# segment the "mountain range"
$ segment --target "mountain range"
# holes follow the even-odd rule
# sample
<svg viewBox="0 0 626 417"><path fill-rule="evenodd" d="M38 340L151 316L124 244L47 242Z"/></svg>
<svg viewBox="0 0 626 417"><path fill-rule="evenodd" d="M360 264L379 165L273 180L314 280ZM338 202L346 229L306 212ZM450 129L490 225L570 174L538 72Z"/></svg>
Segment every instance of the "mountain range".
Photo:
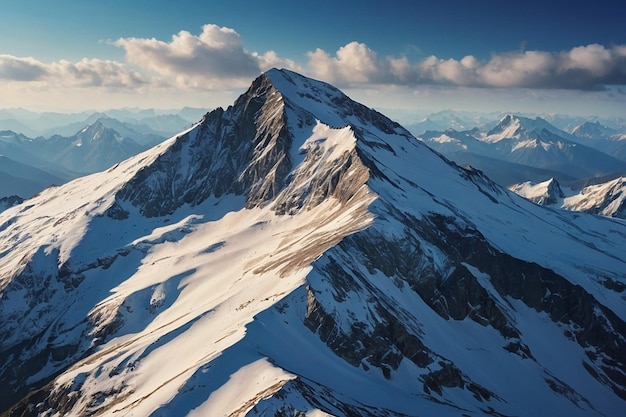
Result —
<svg viewBox="0 0 626 417"><path fill-rule="evenodd" d="M626 131L623 129L614 129L597 122L591 122L587 121L573 129L572 135L579 140L579 143L585 144L591 146L623 161L626 161Z"/></svg>
<svg viewBox="0 0 626 417"><path fill-rule="evenodd" d="M626 160L618 159L619 154L609 155L595 145L601 140L591 140L562 131L540 117L533 119L509 114L503 117L497 125L487 130L476 128L465 131L458 131L451 129L444 131L429 131L419 136L425 143L461 165L468 164L483 171L492 179L501 185L508 186L526 181L540 182L552 177L556 179L562 184L571 184L582 179L621 174L626 173ZM582 133L582 127L575 132Z"/></svg>
<svg viewBox="0 0 626 417"><path fill-rule="evenodd" d="M218 416L535 416L539 415L622 416L626 408L626 259L626 223L618 219L550 209L533 203L497 185L479 170L461 167L430 148L388 117L357 103L332 86L286 70L273 69L257 77L231 107L215 109L190 128L153 147L105 170L47 190L0 213L0 412L5 416L55 415ZM541 141L555 140L552 133L541 130ZM504 122L491 138L504 132Z"/></svg>
<svg viewBox="0 0 626 417"><path fill-rule="evenodd" d="M84 127L93 123L99 119L114 119L138 132L146 134L154 134L169 137L188 127L197 121L206 113L208 109L186 107L182 109L172 110L142 109L133 108L113 109L102 111L86 111L71 113L35 112L19 108L5 109L0 109L0 130L11 130L32 137L49 137L54 135L71 136Z"/></svg>
<svg viewBox="0 0 626 417"><path fill-rule="evenodd" d="M51 185L59 185L79 176L104 170L121 161L153 146L164 140L165 136L154 133L144 133L136 131L129 125L116 119L106 118L99 118L69 136L55 135L48 138L39 137L34 139L11 131L0 131L0 153L2 160L0 167L0 175L3 180L0 184L0 197L17 195L23 198L29 197Z"/></svg>

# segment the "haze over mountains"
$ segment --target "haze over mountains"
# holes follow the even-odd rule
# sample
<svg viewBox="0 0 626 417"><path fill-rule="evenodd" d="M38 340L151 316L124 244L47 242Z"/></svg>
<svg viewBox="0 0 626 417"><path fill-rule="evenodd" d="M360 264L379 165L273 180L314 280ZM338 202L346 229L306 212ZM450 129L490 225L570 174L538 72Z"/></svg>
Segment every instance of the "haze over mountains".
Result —
<svg viewBox="0 0 626 417"><path fill-rule="evenodd" d="M161 114L151 111L110 110L108 114L96 113L87 116L83 113L63 115L59 114L40 114L18 110L0 110L0 114L14 118L0 120L0 153L4 162L0 165L0 198L16 195L22 198L27 198L51 185L59 185L73 178L103 170L125 159L151 147L196 122L201 118L200 109L184 109L176 114ZM23 132L36 132L33 128L28 129L24 128L27 124L37 127L39 133L55 132L48 137L28 137ZM12 126L24 129L19 133L8 129ZM194 119L186 119L182 116L189 117L198 117ZM116 119L107 114L116 115Z"/></svg>
<svg viewBox="0 0 626 417"><path fill-rule="evenodd" d="M12 109L0 109L0 130L10 130L21 133L30 137L48 137L56 134L64 136L71 136L81 129L101 118L115 119L120 122L138 132L145 133L152 133L169 136L179 132L191 123L195 123L206 113L208 109L192 108L186 108L175 110L137 109L111 109L104 112L88 111L73 113L34 112L24 109L14 108Z"/></svg>
<svg viewBox="0 0 626 417"><path fill-rule="evenodd" d="M504 189L478 170L453 163L383 115L351 100L336 88L286 70L271 70L259 76L231 107L215 109L184 132L105 170L44 191L35 197L0 213L0 411L8 415L199 415L459 416L514 415L621 416L626 408L626 259L626 224L621 219L545 208ZM449 137L455 146L502 146L502 155L525 143L524 163L531 159L527 152L554 152L562 158L555 168L570 169L581 149L545 127L530 130L526 121L512 114L488 131ZM594 152L584 170L599 170ZM620 167L620 161L607 155L596 158Z"/></svg>

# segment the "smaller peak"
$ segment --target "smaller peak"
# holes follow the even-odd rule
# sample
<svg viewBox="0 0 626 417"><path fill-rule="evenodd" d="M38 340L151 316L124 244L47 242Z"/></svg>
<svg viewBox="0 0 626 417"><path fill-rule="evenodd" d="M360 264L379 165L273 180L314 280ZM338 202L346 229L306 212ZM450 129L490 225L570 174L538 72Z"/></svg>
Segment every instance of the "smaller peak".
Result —
<svg viewBox="0 0 626 417"><path fill-rule="evenodd" d="M89 125L89 127L95 128L106 127L102 118L99 118L94 122Z"/></svg>
<svg viewBox="0 0 626 417"><path fill-rule="evenodd" d="M507 113L501 118L500 123L526 123L531 122L534 120L517 114L511 113Z"/></svg>
<svg viewBox="0 0 626 417"><path fill-rule="evenodd" d="M510 113L503 116L496 127L496 129L501 128L505 128L513 125L517 125L517 126L521 125L522 121L520 117Z"/></svg>
<svg viewBox="0 0 626 417"><path fill-rule="evenodd" d="M512 114L508 114L501 118L500 122L493 128L487 132L488 141L494 142L506 138L511 138L519 136L519 132L522 128L522 124L520 118Z"/></svg>
<svg viewBox="0 0 626 417"><path fill-rule="evenodd" d="M509 187L510 190L527 199L539 205L555 205L561 199L566 197L558 182L555 178L551 178L539 183L527 182L514 185Z"/></svg>
<svg viewBox="0 0 626 417"><path fill-rule="evenodd" d="M111 127L107 126L106 122L100 119L99 119L91 124L86 126L75 135L77 144L79 143L83 144L101 142L114 142L112 141L120 142L124 140L124 138L118 131Z"/></svg>
<svg viewBox="0 0 626 417"><path fill-rule="evenodd" d="M562 190L558 181L554 178L550 178L547 182L546 180L547 186L548 194L555 196L559 198L564 198L565 196L564 192Z"/></svg>
<svg viewBox="0 0 626 417"><path fill-rule="evenodd" d="M88 124L77 133L78 135L87 134L92 134L96 132L103 131L108 128L104 125L104 124L101 119L98 119L92 123Z"/></svg>

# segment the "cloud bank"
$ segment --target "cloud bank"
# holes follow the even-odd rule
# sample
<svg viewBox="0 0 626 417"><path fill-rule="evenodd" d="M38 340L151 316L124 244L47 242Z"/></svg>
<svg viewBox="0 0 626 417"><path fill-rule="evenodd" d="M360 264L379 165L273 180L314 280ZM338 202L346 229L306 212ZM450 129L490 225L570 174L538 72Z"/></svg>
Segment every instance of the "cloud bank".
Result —
<svg viewBox="0 0 626 417"><path fill-rule="evenodd" d="M342 47L332 56L320 49L308 53L308 65L312 75L333 83L351 85L368 83L402 85L443 85L469 87L508 88L565 89L596 90L608 85L626 85L626 46L616 46L608 48L597 44L577 47L570 50L557 53L538 51L520 51L495 54L487 60L482 61L470 55L459 60L439 58L435 56L430 56L418 62L412 63L404 56L397 58L390 57L380 58L377 53L361 43L353 42Z"/></svg>
<svg viewBox="0 0 626 417"><path fill-rule="evenodd" d="M6 55L0 55L0 79L15 82L36 82L58 86L73 87L98 87L121 88L136 88L149 83L148 79L139 73L130 69L124 64L109 60L89 59L85 58L77 62L71 62L63 60L47 64L39 61L31 57L23 58Z"/></svg>
<svg viewBox="0 0 626 417"><path fill-rule="evenodd" d="M156 39L134 38L120 38L112 44L124 49L129 63L148 71L154 72L173 80L178 86L187 87L221 88L239 86L249 83L251 78L272 67L282 67L297 68L296 64L290 60L279 58L275 52L271 51L261 54L246 51L243 46L243 40L234 29L209 24L202 27L202 34L195 36L186 31L181 31L172 37L170 42L161 41Z"/></svg>
<svg viewBox="0 0 626 417"><path fill-rule="evenodd" d="M517 51L494 54L484 61L470 55L455 60L431 56L412 62L407 56L383 57L363 43L352 42L340 47L333 55L319 48L306 54L306 63L299 64L272 51L261 53L246 50L241 36L234 29L206 24L198 36L182 30L167 41L150 38L120 38L109 43L124 50L126 62L85 58L77 62L61 61L44 63L32 58L0 55L0 79L16 83L37 83L73 87L102 87L124 89L171 87L184 89L223 90L246 87L254 76L272 67L289 68L342 87L355 87L371 85L382 85L414 87L428 85L493 88L600 90L609 85L626 85L626 44L608 47L597 44L576 47L570 50L558 52L536 51Z"/></svg>

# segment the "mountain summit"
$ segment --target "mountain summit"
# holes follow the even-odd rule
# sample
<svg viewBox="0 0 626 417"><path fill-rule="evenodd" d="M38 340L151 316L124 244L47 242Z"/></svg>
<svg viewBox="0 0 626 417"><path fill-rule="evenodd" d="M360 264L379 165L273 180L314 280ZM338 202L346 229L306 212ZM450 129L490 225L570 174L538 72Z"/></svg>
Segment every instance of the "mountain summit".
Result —
<svg viewBox="0 0 626 417"><path fill-rule="evenodd" d="M385 116L351 100L333 86L276 68L260 75L230 108L211 111L198 124L147 151L96 174L47 190L0 215L0 408L7 415L77 415L342 416L621 415L626 405L625 223L611 219L544 209L496 185L477 170L460 168L433 151Z"/></svg>

